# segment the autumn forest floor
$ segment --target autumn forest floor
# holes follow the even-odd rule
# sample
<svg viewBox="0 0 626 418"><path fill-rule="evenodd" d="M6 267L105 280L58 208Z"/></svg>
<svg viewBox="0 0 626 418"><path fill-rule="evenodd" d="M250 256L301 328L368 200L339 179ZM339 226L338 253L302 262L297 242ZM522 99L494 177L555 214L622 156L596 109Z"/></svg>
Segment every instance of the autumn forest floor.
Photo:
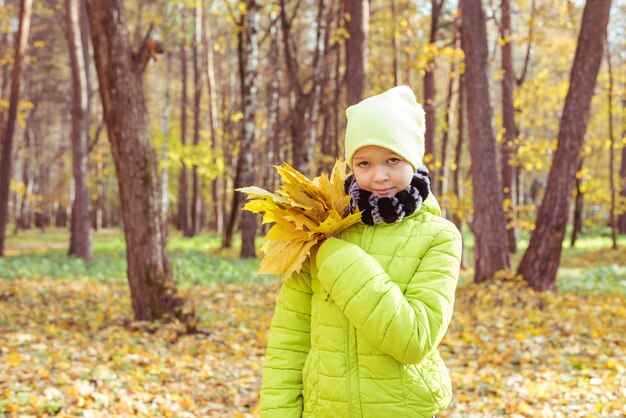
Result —
<svg viewBox="0 0 626 418"><path fill-rule="evenodd" d="M201 334L184 335L179 324L149 324L133 322L125 271L123 239L120 231L102 231L94 234L94 260L87 263L66 257L67 232L53 230L45 233L25 232L7 238L7 257L0 259L0 416L79 416L258 417L258 394L267 330L279 284L276 278L254 275L257 261L234 259L235 250L220 252L218 238L203 236L186 240L173 235L168 245L180 291L199 315ZM462 271L453 320L440 349L451 373L454 395L452 405L441 417L626 417L626 238L620 242L620 249L610 250L610 243L601 231L581 238L577 249L565 248L557 282L558 292L534 293L515 278L503 276L479 285L471 283L472 269ZM520 257L520 251L513 258L514 265Z"/></svg>

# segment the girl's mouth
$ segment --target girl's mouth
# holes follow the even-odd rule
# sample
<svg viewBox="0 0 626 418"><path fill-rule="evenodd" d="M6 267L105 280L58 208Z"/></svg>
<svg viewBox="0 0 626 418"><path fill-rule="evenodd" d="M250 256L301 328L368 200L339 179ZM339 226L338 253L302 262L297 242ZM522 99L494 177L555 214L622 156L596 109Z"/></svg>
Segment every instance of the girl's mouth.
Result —
<svg viewBox="0 0 626 418"><path fill-rule="evenodd" d="M385 189L374 189L374 193L378 195L379 196L386 196L390 194L393 190L393 188L387 188Z"/></svg>

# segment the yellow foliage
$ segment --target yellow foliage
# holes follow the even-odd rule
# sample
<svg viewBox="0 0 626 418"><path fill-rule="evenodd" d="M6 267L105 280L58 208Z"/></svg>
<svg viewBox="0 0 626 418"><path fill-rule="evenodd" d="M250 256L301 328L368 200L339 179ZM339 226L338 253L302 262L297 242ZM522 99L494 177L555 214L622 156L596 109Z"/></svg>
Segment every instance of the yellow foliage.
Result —
<svg viewBox="0 0 626 418"><path fill-rule="evenodd" d="M16 193L20 196L24 196L27 192L26 185L22 182L11 180L10 179L10 184L9 188L12 193Z"/></svg>
<svg viewBox="0 0 626 418"><path fill-rule="evenodd" d="M54 399L62 409L58 416L161 416L167 408L177 416L258 416L262 365L278 283L220 284L213 286L192 286L184 291L191 304L205 307L199 330L211 330L205 334L185 334L182 324L158 324L128 321L132 311L128 285L123 282L103 283L93 279L26 279L0 280L2 331L0 337L0 410L9 416L46 416L40 407ZM623 356L623 336L626 332L626 300L623 294L590 294L574 292L533 292L521 279L501 271L495 277L480 284L462 285L457 289L454 316L439 350L451 373L455 400L446 416L462 416L477 413L481 416L553 417L622 416L626 366ZM619 264L626 253L604 249L565 258L566 267L584 270L600 265ZM537 414L525 414L529 404Z"/></svg>
<svg viewBox="0 0 626 418"><path fill-rule="evenodd" d="M235 112L231 117L231 121L235 123L239 122L244 116L242 112Z"/></svg>
<svg viewBox="0 0 626 418"><path fill-rule="evenodd" d="M22 364L24 360L22 356L17 352L13 351L11 351L6 358L5 363L10 367L16 367Z"/></svg>
<svg viewBox="0 0 626 418"><path fill-rule="evenodd" d="M275 223L264 238L268 241L261 249L264 255L258 272L266 274L281 274L283 282L295 272L299 272L312 249L323 241L359 221L362 213L350 213L349 208L350 196L344 192L344 182L347 177L346 170L346 162L336 161L330 177L324 174L311 180L287 164L275 167L283 182L277 192L273 193L254 186L236 189L247 194L249 200L242 209L263 215L263 223Z"/></svg>

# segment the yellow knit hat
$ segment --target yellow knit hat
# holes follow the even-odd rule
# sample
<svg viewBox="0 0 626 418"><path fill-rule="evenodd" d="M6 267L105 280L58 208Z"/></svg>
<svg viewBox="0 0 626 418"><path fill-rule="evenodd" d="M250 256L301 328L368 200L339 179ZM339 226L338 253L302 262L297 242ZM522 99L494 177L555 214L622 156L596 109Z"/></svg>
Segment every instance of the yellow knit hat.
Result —
<svg viewBox="0 0 626 418"><path fill-rule="evenodd" d="M357 150L365 146L374 145L389 149L409 162L416 169L421 166L424 152L425 116L422 106L417 102L414 94L408 86L398 86L378 95L370 97L346 109L347 123L345 138L345 158L348 165L352 168L352 159Z"/></svg>

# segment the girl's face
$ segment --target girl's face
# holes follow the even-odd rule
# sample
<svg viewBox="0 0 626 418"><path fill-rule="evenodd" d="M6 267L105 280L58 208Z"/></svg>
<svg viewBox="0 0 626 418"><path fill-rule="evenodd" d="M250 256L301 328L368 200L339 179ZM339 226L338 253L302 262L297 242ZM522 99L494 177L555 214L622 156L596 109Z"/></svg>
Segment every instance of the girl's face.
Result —
<svg viewBox="0 0 626 418"><path fill-rule="evenodd" d="M370 192L378 197L388 197L393 196L407 187L410 183L413 176L414 170L411 164L403 159L392 151L382 147L376 146L366 146L359 149L355 154L352 161L352 165L355 179L360 188Z"/></svg>

